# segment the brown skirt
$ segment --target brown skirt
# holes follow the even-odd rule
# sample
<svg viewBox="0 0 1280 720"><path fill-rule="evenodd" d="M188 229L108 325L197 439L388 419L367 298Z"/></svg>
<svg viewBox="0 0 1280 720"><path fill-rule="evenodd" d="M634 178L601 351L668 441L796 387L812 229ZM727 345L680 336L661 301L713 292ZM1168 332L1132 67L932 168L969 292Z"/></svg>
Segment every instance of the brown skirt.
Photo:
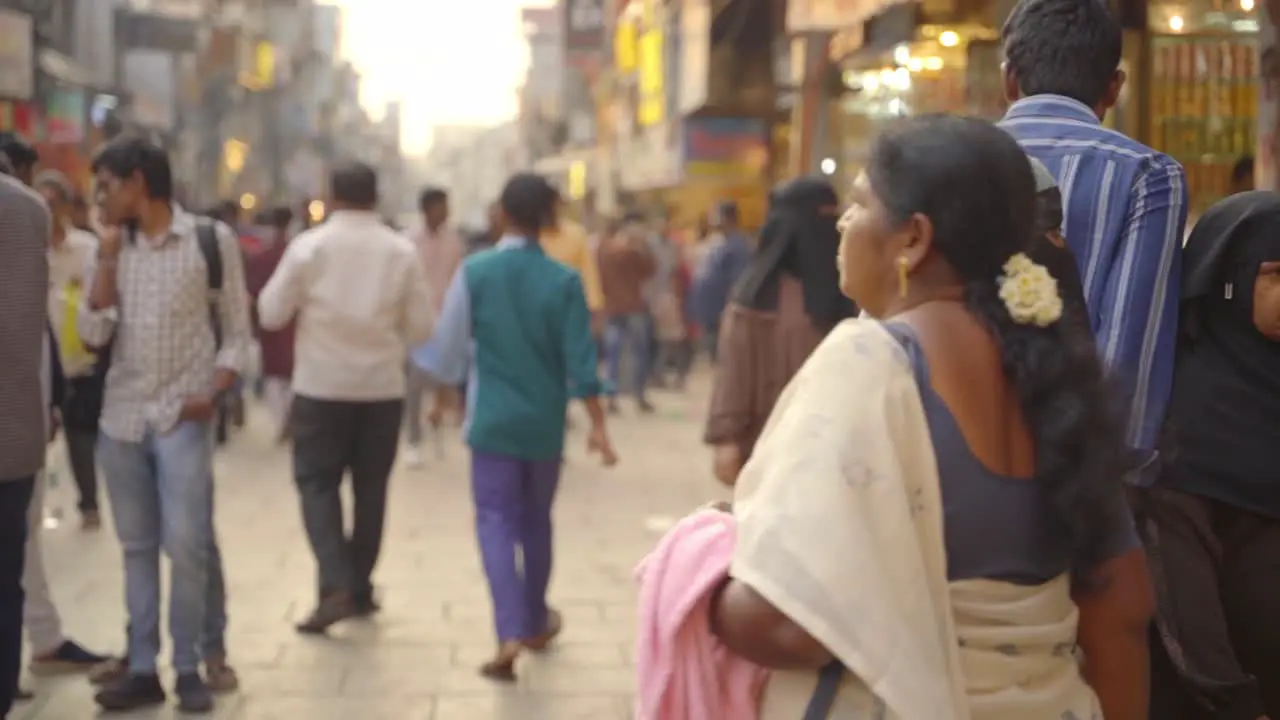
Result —
<svg viewBox="0 0 1280 720"><path fill-rule="evenodd" d="M1156 630L1153 634L1152 720L1257 720L1265 715L1280 717L1280 600L1280 522L1200 496L1157 487L1140 491L1139 526L1148 554L1158 604Z"/></svg>

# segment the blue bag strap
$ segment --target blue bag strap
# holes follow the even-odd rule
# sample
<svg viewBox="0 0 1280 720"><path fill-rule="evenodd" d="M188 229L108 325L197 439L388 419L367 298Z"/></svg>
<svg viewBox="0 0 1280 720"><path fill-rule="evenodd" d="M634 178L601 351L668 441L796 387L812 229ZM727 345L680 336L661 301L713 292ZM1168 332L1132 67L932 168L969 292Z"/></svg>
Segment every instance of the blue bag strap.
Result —
<svg viewBox="0 0 1280 720"><path fill-rule="evenodd" d="M833 707L834 703L845 668L837 659L820 670L817 683L813 694L803 716L803 720L827 720Z"/></svg>

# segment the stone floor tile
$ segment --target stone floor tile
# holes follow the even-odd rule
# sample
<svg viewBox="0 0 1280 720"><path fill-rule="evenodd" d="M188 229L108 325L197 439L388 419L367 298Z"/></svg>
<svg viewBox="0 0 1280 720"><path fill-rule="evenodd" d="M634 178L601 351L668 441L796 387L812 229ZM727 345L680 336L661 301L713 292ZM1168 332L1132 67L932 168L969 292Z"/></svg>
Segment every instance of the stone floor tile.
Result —
<svg viewBox="0 0 1280 720"><path fill-rule="evenodd" d="M623 463L607 472L584 454L581 429L571 437L556 510L556 572L549 599L565 616L565 631L551 653L522 658L515 686L496 685L475 671L493 650L492 610L476 547L467 474L467 453L450 430L444 457L421 470L398 468L392 480L384 552L375 579L384 611L372 619L342 623L323 638L299 637L292 627L315 603L315 568L303 530L287 451L273 443L261 408L251 407L249 427L220 452L217 461L217 525L229 591L229 651L242 679L242 692L222 700L214 720L619 720L630 717L636 588L633 569L675 519L725 492L712 480L698 425L707 392L706 377L698 377L688 396L654 395L661 412L645 418L626 411L610 427ZM103 652L119 652L125 641L120 549L112 529L83 534L72 520L42 534L48 576L68 635ZM13 720L88 720L97 717L90 686L80 677L27 680L38 693L37 701L15 709ZM74 489L65 481L50 492L50 504L74 519ZM174 720L179 716L169 707L121 719Z"/></svg>

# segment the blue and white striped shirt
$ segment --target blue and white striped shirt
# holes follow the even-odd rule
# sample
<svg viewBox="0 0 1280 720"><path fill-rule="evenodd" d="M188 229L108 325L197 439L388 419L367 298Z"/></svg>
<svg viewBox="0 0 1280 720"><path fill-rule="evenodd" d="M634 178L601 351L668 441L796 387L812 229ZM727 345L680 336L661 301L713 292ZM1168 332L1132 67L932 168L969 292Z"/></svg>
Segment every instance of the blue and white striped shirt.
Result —
<svg viewBox="0 0 1280 720"><path fill-rule="evenodd" d="M1102 125L1093 111L1081 102L1058 95L1038 95L1015 102L1000 123L1030 155L1041 161L1056 177L1064 200L1064 237L1079 264L1091 323L1107 371L1131 396L1125 436L1132 448L1155 450L1172 382L1180 289L1182 243L1187 210L1187 194L1184 170L1175 160Z"/></svg>

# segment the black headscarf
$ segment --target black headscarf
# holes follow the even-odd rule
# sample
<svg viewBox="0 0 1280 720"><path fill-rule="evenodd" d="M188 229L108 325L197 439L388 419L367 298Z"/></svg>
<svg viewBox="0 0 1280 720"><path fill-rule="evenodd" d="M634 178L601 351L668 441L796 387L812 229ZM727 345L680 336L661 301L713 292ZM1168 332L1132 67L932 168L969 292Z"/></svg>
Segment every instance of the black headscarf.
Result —
<svg viewBox="0 0 1280 720"><path fill-rule="evenodd" d="M1265 337L1253 324L1255 284L1262 263L1280 261L1280 195L1271 192L1253 191L1233 195L1212 206L1197 223L1184 249L1178 355L1173 392L1167 419L1173 472L1184 482L1192 480L1213 484L1213 495L1222 499L1236 498L1250 509L1280 516L1280 486L1274 479L1280 448L1275 436L1280 423L1280 343Z"/></svg>
<svg viewBox="0 0 1280 720"><path fill-rule="evenodd" d="M820 327L828 327L856 313L855 306L841 292L836 258L839 244L839 234L836 228L838 198L830 183L818 177L803 177L787 183L771 192L769 209L757 249L736 288L734 298L738 304L758 310L773 311L778 307L778 280L784 274L797 278L802 284L806 314Z"/></svg>

